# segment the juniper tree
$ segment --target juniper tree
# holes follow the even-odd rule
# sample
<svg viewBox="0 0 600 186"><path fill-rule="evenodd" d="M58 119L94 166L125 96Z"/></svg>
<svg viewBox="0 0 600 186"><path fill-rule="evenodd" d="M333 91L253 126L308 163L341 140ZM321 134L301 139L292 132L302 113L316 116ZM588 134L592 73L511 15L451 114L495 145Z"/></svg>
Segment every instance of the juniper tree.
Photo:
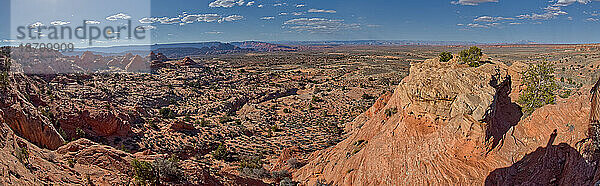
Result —
<svg viewBox="0 0 600 186"><path fill-rule="evenodd" d="M443 62L447 62L449 61L453 58L452 53L448 52L443 52L439 54L440 61Z"/></svg>
<svg viewBox="0 0 600 186"><path fill-rule="evenodd" d="M542 61L541 63L530 65L526 70L522 72L522 83L526 88L522 90L520 95L518 101L521 105L525 114L529 115L536 109L548 104L555 104L556 94L558 86L555 80L554 71L555 73L554 65L547 61Z"/></svg>
<svg viewBox="0 0 600 186"><path fill-rule="evenodd" d="M462 64L467 64L472 67L477 67L481 65L479 61L481 58L481 57L483 54L481 49L475 46L473 46L468 49L462 50L459 54L459 58Z"/></svg>

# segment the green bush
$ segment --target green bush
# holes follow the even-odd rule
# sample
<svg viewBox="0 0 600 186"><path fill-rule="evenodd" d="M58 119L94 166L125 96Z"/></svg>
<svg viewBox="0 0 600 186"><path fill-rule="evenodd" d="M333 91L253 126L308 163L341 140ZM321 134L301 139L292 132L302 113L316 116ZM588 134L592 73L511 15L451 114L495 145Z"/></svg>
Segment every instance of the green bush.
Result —
<svg viewBox="0 0 600 186"><path fill-rule="evenodd" d="M163 117L161 118L168 119L172 119L176 118L176 116L175 112L170 109L165 107L166 108L162 108L159 110L159 114Z"/></svg>
<svg viewBox="0 0 600 186"><path fill-rule="evenodd" d="M21 163L25 164L29 162L29 153L26 147L17 147L15 150L15 156Z"/></svg>
<svg viewBox="0 0 600 186"><path fill-rule="evenodd" d="M554 72L554 65L547 61L541 61L543 62L534 65L530 65L522 74L522 85L527 87L523 90L522 90L518 100L518 102L523 108L523 112L528 115L532 113L536 109L548 104L554 104L556 97L556 93L558 89L558 85L555 81Z"/></svg>
<svg viewBox="0 0 600 186"><path fill-rule="evenodd" d="M451 60L452 58L453 60L453 56L452 53L448 52L443 52L439 54L440 61L443 62L447 62Z"/></svg>
<svg viewBox="0 0 600 186"><path fill-rule="evenodd" d="M140 161L136 159L134 159L131 163L132 170L134 174L134 178L137 184L142 185L155 185L157 181L157 176L155 172L155 170L152 164L148 162L142 161Z"/></svg>
<svg viewBox="0 0 600 186"><path fill-rule="evenodd" d="M395 107L391 108L389 108L385 110L385 113L387 117L391 117L392 116L398 112L398 109Z"/></svg>
<svg viewBox="0 0 600 186"><path fill-rule="evenodd" d="M472 67L477 67L481 65L480 61L481 57L483 54L481 49L475 46L473 46L468 49L466 49L460 52L459 55L459 59L460 57L461 64L467 64Z"/></svg>
<svg viewBox="0 0 600 186"><path fill-rule="evenodd" d="M261 168L263 167L263 163L260 157L243 157L241 161L240 162L240 168L249 168L254 169Z"/></svg>
<svg viewBox="0 0 600 186"><path fill-rule="evenodd" d="M223 160L227 158L229 156L230 152L228 151L226 146L220 143L216 150L212 152L213 159L214 158L218 160Z"/></svg>
<svg viewBox="0 0 600 186"><path fill-rule="evenodd" d="M173 157L167 159L163 158L159 158L152 163L154 164L152 164L155 169L160 180L179 181L181 180L184 174L180 167L179 162L179 158L178 160L175 156L171 156Z"/></svg>

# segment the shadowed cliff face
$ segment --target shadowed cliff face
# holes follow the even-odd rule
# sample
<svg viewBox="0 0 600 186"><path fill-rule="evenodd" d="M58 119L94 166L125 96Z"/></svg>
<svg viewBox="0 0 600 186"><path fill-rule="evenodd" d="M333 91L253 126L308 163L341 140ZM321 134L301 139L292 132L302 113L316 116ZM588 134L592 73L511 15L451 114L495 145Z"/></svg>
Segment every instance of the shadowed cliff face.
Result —
<svg viewBox="0 0 600 186"><path fill-rule="evenodd" d="M552 145L555 139L557 134L553 133L546 147L539 147L533 152L526 155L520 160L509 167L496 169L489 174L485 181L485 185L493 186L494 185L592 185L594 181L595 168L593 164L586 162L579 152L568 144L562 143L556 145Z"/></svg>
<svg viewBox="0 0 600 186"><path fill-rule="evenodd" d="M512 81L510 76L506 77L504 81L499 82L499 79L494 76L490 82L491 86L496 88L496 93L494 96L494 100L483 120L487 125L485 133L485 139L492 142L490 150L503 145L504 140L507 133L511 128L517 125L523 115L521 107L512 101L510 95L512 91Z"/></svg>

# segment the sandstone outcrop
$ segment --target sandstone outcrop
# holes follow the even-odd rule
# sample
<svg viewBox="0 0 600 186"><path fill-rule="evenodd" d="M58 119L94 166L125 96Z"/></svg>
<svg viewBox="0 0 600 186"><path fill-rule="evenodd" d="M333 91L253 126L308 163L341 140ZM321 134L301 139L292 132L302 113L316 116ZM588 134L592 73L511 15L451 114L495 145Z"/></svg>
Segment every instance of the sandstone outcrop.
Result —
<svg viewBox="0 0 600 186"><path fill-rule="evenodd" d="M150 70L150 63L146 60L138 55L135 55L127 65L125 68L126 71L131 72L149 72Z"/></svg>
<svg viewBox="0 0 600 186"><path fill-rule="evenodd" d="M37 108L30 102L31 98L38 98L40 97L18 86L19 85L29 85L24 87L33 89L37 89L34 84L30 83L31 80L28 77L21 74L14 74L12 81L17 81L21 83L10 83L7 88L0 89L0 111L0 115L12 130L16 132L20 136L39 146L51 149L55 149L64 144L65 142L54 127L45 116L43 116Z"/></svg>
<svg viewBox="0 0 600 186"><path fill-rule="evenodd" d="M435 60L427 60L426 62L412 65L409 76L403 79L392 95L383 95L373 107L346 126L349 136L335 146L312 154L309 163L294 174L294 179L304 183L313 184L317 182L339 185L393 185L399 183L407 185L417 184L448 185L474 185L486 183L486 178L493 170L489 183L513 184L526 183L547 183L545 182L520 182L510 176L515 168L495 171L497 169L510 166L521 159L527 167L535 168L541 165L559 169L538 179L554 177L556 183L580 183L585 184L590 182L570 182L569 178L560 179L560 172L576 175L585 180L595 175L587 169L592 165L582 164L582 160L574 155L568 147L575 147L577 142L585 138L588 127L589 95L584 92L553 105L549 105L537 110L523 121L520 107L514 103L516 99L514 91L520 89L516 82L520 81L518 69L501 64L488 63L476 68L454 63L440 63ZM527 163L530 156L539 157L540 152L534 152L537 148L546 146L553 151L552 158L538 162L537 166ZM564 166L562 159L573 158L574 165ZM531 152L538 155L525 155ZM501 180L509 177L511 181ZM581 167L587 168L580 171Z"/></svg>

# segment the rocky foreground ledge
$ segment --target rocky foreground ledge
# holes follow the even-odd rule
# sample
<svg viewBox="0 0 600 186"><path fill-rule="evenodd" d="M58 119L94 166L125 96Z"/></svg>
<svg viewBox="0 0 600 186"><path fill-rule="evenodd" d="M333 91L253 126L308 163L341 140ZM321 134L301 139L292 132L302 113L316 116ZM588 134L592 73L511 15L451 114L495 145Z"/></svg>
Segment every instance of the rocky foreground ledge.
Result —
<svg viewBox="0 0 600 186"><path fill-rule="evenodd" d="M525 184L530 185L566 184L571 185L590 185L599 179L596 166L586 162L581 154L585 145L578 142L585 138L589 127L590 96L587 91L582 91L567 99L559 100L557 104L538 109L530 116L524 118L519 105L515 104L520 88L520 71L526 66L520 62L509 66L491 61L479 67L469 67L453 61L446 63L434 59L411 65L409 76L398 85L393 94L383 95L369 110L347 125L348 138L333 147L313 153L308 164L294 174L296 180L309 183L332 183L336 185L394 185L398 183L405 185L480 185L484 184L497 185Z"/></svg>

